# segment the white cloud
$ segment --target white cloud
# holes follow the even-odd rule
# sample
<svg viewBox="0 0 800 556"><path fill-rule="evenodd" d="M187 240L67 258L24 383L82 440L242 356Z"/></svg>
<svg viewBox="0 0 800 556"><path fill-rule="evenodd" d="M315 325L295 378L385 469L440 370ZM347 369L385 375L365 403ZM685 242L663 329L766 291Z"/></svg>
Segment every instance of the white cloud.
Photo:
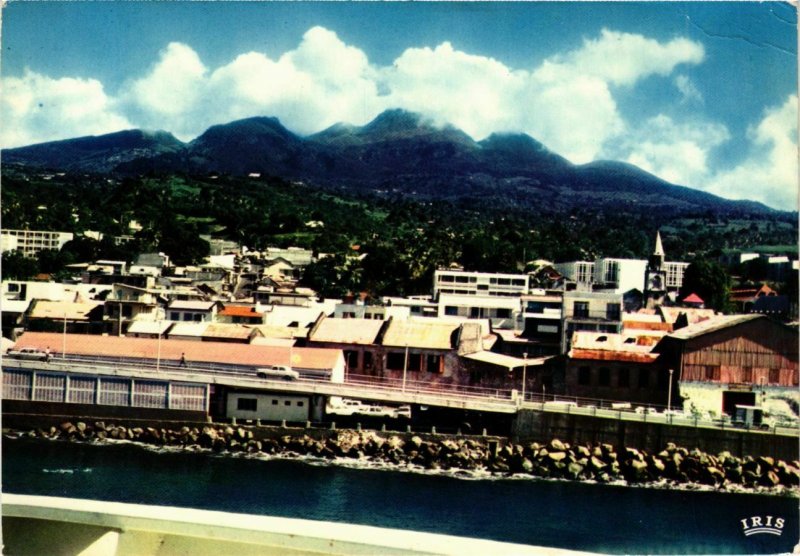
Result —
<svg viewBox="0 0 800 556"><path fill-rule="evenodd" d="M676 123L668 116L661 114L646 121L627 135L623 144L618 145L612 157L621 158L670 182L692 186L707 181L710 169L708 163L710 152L730 138L730 134L725 126L710 122L700 122Z"/></svg>
<svg viewBox="0 0 800 556"><path fill-rule="evenodd" d="M597 39L587 39L580 48L549 59L531 69L512 69L497 60L460 51L447 42L432 48L407 48L390 67L373 66L363 51L342 41L333 31L315 26L305 33L298 47L273 60L261 52L245 52L223 66L208 69L190 46L175 42L169 44L146 75L132 78L115 101L103 98L104 112L124 114L139 127L165 129L187 141L214 124L257 115L277 116L289 129L302 134L312 133L340 121L362 125L387 108L398 107L420 112L438 123L452 123L478 140L496 131L526 132L574 162L592 161L610 138L616 137L626 129L614 98L614 86L632 86L639 80L655 74L667 75L679 64L697 64L703 59L703 46L683 38L663 43L638 35L603 30ZM108 116L97 115L98 129L108 128ZM34 113L26 109L19 113L21 119Z"/></svg>
<svg viewBox="0 0 800 556"><path fill-rule="evenodd" d="M0 113L2 120L0 127L0 143L5 147L19 146L54 140L106 133L134 127L125 117L114 110L112 100L107 96L101 83L94 79L63 78L55 79L28 70L20 77L4 77L1 82Z"/></svg>
<svg viewBox="0 0 800 556"><path fill-rule="evenodd" d="M553 59L550 69L563 68L571 74L578 74L595 77L609 84L629 86L650 75L669 75L678 64L700 64L704 58L704 49L702 44L678 37L664 44L637 34L624 33L603 29L599 38L585 40L582 48Z"/></svg>
<svg viewBox="0 0 800 556"><path fill-rule="evenodd" d="M787 210L798 210L798 161L797 134L798 100L797 95L790 95L784 103L766 110L761 120L749 129L750 150L740 162L730 169L713 168L709 162L713 150L730 139L730 133L726 127L718 123L703 121L677 123L664 114L648 120L643 125L629 132L624 140L609 146L608 157L623 159L671 182L701 189L725 198L755 200L776 208Z"/></svg>
<svg viewBox="0 0 800 556"><path fill-rule="evenodd" d="M682 74L677 76L674 81L676 87L682 96L681 103L687 103L694 102L702 104L704 102L704 98L699 90L688 76Z"/></svg>
<svg viewBox="0 0 800 556"><path fill-rule="evenodd" d="M706 182L706 190L728 198L757 200L776 208L787 210L798 210L798 152L797 139L798 99L797 95L790 95L782 105L767 109L761 121L749 129L748 136L754 145L748 157L733 169L716 173Z"/></svg>

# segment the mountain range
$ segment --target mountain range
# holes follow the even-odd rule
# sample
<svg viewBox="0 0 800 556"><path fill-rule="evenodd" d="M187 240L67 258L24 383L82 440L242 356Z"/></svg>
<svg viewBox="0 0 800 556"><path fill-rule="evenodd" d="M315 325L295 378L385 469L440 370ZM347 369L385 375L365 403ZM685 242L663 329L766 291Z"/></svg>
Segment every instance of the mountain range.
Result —
<svg viewBox="0 0 800 556"><path fill-rule="evenodd" d="M275 176L321 186L374 191L433 199L484 198L494 203L508 203L550 213L584 207L643 212L658 210L673 213L709 211L728 214L766 214L774 211L756 201L731 201L687 187L671 184L633 165L612 161L599 161L577 166L525 134L494 134L478 142L453 126L436 126L418 114L396 109L384 112L364 126L337 124L317 134L303 137L290 132L274 117L254 117L212 127L190 142L184 144L168 132L131 130L2 150L3 163L56 171L129 175L183 173L195 175L218 174Z"/></svg>

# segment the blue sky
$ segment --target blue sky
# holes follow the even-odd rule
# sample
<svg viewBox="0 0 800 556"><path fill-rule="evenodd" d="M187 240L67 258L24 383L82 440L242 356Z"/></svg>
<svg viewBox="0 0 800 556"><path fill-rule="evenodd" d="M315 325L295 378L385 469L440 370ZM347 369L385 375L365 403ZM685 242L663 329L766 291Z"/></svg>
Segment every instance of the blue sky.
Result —
<svg viewBox="0 0 800 556"><path fill-rule="evenodd" d="M254 115L277 116L288 128L300 134L313 133L340 121L363 125L386 108L400 107L423 113L436 122L457 125L478 140L495 131L525 131L577 164L607 158L631 162L668 180L728 197L759 200L777 208L797 208L797 56L796 13L789 4L705 2L683 3L590 3L530 2L506 3L218 2L10 2L3 11L0 144L8 147L129 128L164 129L187 141L211 125Z"/></svg>

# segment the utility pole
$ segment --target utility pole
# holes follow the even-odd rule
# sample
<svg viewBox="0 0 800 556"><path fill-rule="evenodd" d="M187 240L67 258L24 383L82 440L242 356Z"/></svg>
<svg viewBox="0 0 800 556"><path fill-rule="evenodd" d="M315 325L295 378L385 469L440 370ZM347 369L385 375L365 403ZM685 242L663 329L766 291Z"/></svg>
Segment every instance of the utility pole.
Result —
<svg viewBox="0 0 800 556"><path fill-rule="evenodd" d="M408 366L409 350L408 343L406 343L405 350L405 355L403 372L402 387L402 391L405 392L406 386L407 370Z"/></svg>

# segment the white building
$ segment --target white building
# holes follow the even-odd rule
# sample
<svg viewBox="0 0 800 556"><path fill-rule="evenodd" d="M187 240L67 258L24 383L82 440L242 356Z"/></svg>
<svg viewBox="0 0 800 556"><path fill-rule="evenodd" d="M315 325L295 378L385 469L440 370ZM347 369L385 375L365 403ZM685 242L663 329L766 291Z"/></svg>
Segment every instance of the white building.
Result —
<svg viewBox="0 0 800 556"><path fill-rule="evenodd" d="M3 252L10 250L16 250L21 252L25 257L36 257L40 251L47 250L60 250L66 243L74 238L73 233L63 232L24 230L14 230L6 229L0 231L0 246Z"/></svg>
<svg viewBox="0 0 800 556"><path fill-rule="evenodd" d="M437 270L434 274L433 294L435 299L441 293L447 294L493 296L519 296L529 292L529 275L471 272L460 270Z"/></svg>
<svg viewBox="0 0 800 556"><path fill-rule="evenodd" d="M508 329L514 329L521 312L521 302L519 297L462 295L440 293L438 300L438 318L449 318L453 317L475 319L487 319L491 321L493 327Z"/></svg>
<svg viewBox="0 0 800 556"><path fill-rule="evenodd" d="M611 258L599 258L595 262L577 261L555 264L554 268L568 279L581 285L588 286L617 293L624 293L634 289L645 291L645 275L648 264L647 260ZM678 290L682 285L684 273L689 264L685 262L663 262L666 275L666 285L669 290Z"/></svg>

